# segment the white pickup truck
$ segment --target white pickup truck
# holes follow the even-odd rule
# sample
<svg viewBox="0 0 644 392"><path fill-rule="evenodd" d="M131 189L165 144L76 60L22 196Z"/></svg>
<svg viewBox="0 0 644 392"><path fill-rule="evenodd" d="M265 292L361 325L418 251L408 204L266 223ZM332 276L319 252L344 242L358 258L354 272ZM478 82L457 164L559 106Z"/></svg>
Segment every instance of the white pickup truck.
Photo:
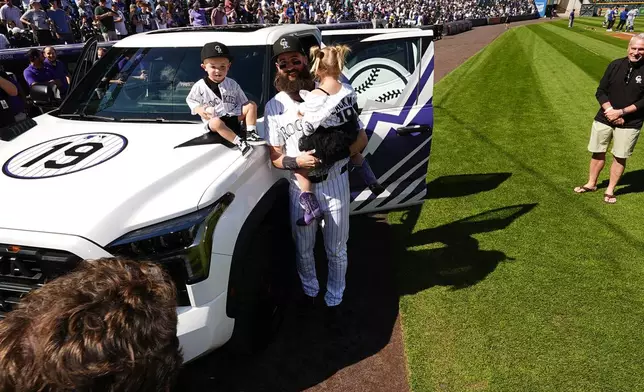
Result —
<svg viewBox="0 0 644 392"><path fill-rule="evenodd" d="M351 214L369 213L422 203L426 192L426 178L432 135L434 50L431 31L416 29L321 30L311 25L239 26L169 29L134 35L116 43L93 67L78 65L71 92L59 108L44 114L0 142L0 319L25 293L70 270L84 259L118 256L156 261L167 268L178 288L178 334L186 362L225 344L235 334L254 332L270 323L281 283L275 280L275 267L292 267L293 246L288 223L287 183L283 172L272 167L266 147L256 148L248 160L205 131L198 117L192 116L184 100L193 83L204 75L200 67L200 48L207 42L218 41L228 45L235 59L229 74L259 106L259 130L262 134L263 105L276 93L272 85L276 67L271 61L271 46L286 33L299 37L305 47L340 42L352 46L344 74L358 93L361 117L370 139L364 153L386 191L375 197L359 178L351 176ZM87 46L78 64L94 63L96 43Z"/></svg>

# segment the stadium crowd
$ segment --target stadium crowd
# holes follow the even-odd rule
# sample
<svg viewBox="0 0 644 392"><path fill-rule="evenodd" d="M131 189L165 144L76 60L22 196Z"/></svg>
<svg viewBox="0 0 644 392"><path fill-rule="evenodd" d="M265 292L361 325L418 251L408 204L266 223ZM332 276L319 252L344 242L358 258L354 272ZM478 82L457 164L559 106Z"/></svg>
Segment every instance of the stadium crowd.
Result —
<svg viewBox="0 0 644 392"><path fill-rule="evenodd" d="M371 21L379 26L390 28L438 24L469 18L499 17L532 14L536 9L533 0L361 0L357 1L321 0L291 1L279 0L185 0L0 0L0 48L84 42L94 35L103 40L113 40L144 31L191 25L195 26L246 23L324 23L328 24L354 20Z"/></svg>

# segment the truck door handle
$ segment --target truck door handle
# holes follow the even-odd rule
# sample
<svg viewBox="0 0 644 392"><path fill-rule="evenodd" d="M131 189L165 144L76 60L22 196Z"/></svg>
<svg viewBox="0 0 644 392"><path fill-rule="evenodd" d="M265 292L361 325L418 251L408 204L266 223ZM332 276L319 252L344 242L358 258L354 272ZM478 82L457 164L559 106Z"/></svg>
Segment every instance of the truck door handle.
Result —
<svg viewBox="0 0 644 392"><path fill-rule="evenodd" d="M432 129L430 126L426 125L409 125L411 126L406 126L397 128L396 131L398 135L403 136L407 136L413 133L432 133Z"/></svg>

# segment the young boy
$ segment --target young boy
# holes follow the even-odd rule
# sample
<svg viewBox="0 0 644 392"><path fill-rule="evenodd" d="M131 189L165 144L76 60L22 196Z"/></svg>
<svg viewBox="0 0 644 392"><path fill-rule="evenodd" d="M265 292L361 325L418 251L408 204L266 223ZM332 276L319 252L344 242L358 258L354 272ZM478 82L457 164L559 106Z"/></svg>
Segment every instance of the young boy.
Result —
<svg viewBox="0 0 644 392"><path fill-rule="evenodd" d="M266 143L257 133L256 129L257 113L257 104L248 100L245 94L237 82L226 76L231 66L232 57L228 49L224 44L217 42L207 43L202 49L201 55L202 62L201 67L206 71L207 76L195 83L185 100L191 109L192 114L199 114L206 124L209 131L217 133L225 139L238 147L245 158L253 151L250 145L260 145ZM237 136L241 132L240 121L245 120L246 126L246 136L245 140Z"/></svg>

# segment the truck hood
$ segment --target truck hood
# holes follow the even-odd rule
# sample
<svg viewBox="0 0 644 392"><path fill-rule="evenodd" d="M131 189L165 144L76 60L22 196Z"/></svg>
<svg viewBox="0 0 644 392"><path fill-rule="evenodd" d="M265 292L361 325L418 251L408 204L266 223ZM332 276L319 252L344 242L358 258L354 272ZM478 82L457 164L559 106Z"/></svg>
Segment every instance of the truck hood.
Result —
<svg viewBox="0 0 644 392"><path fill-rule="evenodd" d="M132 230L175 217L196 210L205 189L240 157L239 153L219 144L211 144L174 148L205 133L201 124L165 124L96 122L61 119L48 115L35 118L38 125L12 141L0 144L0 228L78 235L89 239L102 246Z"/></svg>

